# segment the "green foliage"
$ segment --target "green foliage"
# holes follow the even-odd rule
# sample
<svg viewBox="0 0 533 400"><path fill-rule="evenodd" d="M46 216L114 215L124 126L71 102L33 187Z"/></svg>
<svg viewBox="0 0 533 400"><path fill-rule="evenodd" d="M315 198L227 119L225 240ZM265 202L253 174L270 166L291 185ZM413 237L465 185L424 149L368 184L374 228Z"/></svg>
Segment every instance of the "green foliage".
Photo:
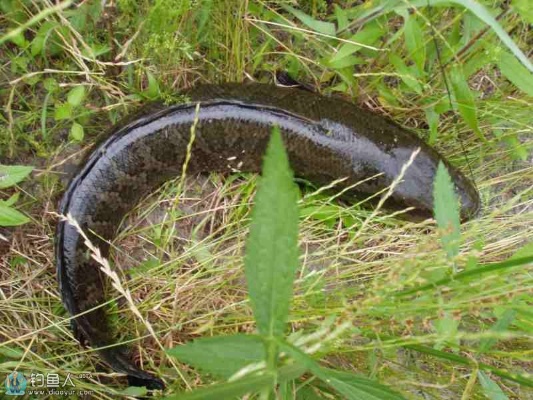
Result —
<svg viewBox="0 0 533 400"><path fill-rule="evenodd" d="M503 392L496 382L494 382L487 374L482 371L478 371L478 378L483 388L483 391L487 398L491 400L508 400L508 398Z"/></svg>
<svg viewBox="0 0 533 400"><path fill-rule="evenodd" d="M187 363L205 372L213 375L219 378L228 379L241 370L251 364L259 364L266 359L263 340L258 336L237 334L230 336L222 336L201 338L169 350L166 352L182 362Z"/></svg>
<svg viewBox="0 0 533 400"><path fill-rule="evenodd" d="M11 206L15 204L19 197L19 193L16 193L6 200L0 200L0 226L17 226L29 222L29 218ZM25 179L30 174L33 169L31 166L18 166L14 165L12 166L0 165L0 189L6 189L16 185Z"/></svg>
<svg viewBox="0 0 533 400"><path fill-rule="evenodd" d="M455 105L458 109L462 117L469 126L478 136L481 140L485 140L484 134L480 131L478 122L476 106L475 105L474 97L469 87L461 67L457 66L451 70L450 77L452 90L456 101Z"/></svg>
<svg viewBox="0 0 533 400"><path fill-rule="evenodd" d="M308 370L348 399L403 399L398 394L372 380L351 373L322 368L311 358L295 346L286 342L284 336L290 302L294 277L298 263L298 250L297 241L298 231L297 192L279 128L275 127L268 145L264 160L263 173L256 196L245 258L246 276L255 319L260 336L239 335L205 338L168 350L168 354L213 375L227 379L238 374L245 375L240 379L172 397L178 399L214 399L240 395L265 389L270 392L283 377L281 358L282 351L291 357L303 370ZM256 371L262 372L257 376Z"/></svg>
<svg viewBox="0 0 533 400"><path fill-rule="evenodd" d="M266 337L281 337L284 333L289 307L288 300L291 296L294 277L298 263L298 252L297 248L298 228L297 193L287 156L284 150L279 129L275 129L266 152L263 169L263 174L256 197L245 259L245 268L250 298L259 332Z"/></svg>
<svg viewBox="0 0 533 400"><path fill-rule="evenodd" d="M226 275L239 269L255 178L211 176L209 182L217 186L216 211L195 213L194 221L208 215L189 237L176 239L176 226L190 217L179 209L165 213L169 222L147 228L135 224L125 239L154 246L140 249L154 256L134 261L129 251L123 252L134 268L126 282L159 333L170 331L182 338L204 336L169 351L172 355L203 373L188 369L170 385L173 391L219 381L231 381L176 395L187 398L229 398L263 390L259 397L276 387L278 398L313 399L357 395L361 398L390 395L369 377L409 393L409 381L429 382L420 390L430 397L442 397L440 386L457 398L466 384L474 397L522 396L532 382L522 372L530 357L524 352L531 332L530 296L524 291L531 285L531 243L508 258L527 238L527 215L521 207L531 196L518 187L530 180L531 169L521 167L530 154L531 70L518 48L528 49L529 1L513 0L507 10L499 2L447 1L391 1L347 2L306 1L120 0L113 2L85 1L61 10L37 1L0 1L3 22L0 71L2 107L0 115L0 158L5 163L23 163L44 166L22 203L20 193L8 188L0 205L0 222L14 224L29 220L18 209L28 210L28 201L52 205L59 194L58 179L82 140L89 145L94 137L147 100L159 99L176 104L181 89L202 82L256 80L271 83L274 71L282 70L326 94L336 92L412 128L465 172L469 163L491 208L482 219L463 225L458 249L455 206L447 202L450 186L443 183L442 222L439 226L440 245L432 229L384 216L366 221L368 211L325 195L300 198L302 268L295 283L295 295L279 308L263 309L262 327L273 318L285 317L291 303L292 334L280 322L278 342L257 336L233 335L250 329L250 310L243 301L242 282ZM88 358L79 358L79 348L59 330L63 307L48 285L55 281L49 268L37 275L27 266L53 257L44 246L34 254L9 253L5 258L13 273L6 282L17 289L9 292L8 313L4 336L16 340L0 347L0 373L15 368L48 372L52 363L93 368ZM175 375L148 340L138 346L146 363L171 382ZM334 314L327 327L350 323L357 326L347 338L330 335L323 321ZM147 331L118 308L112 313L130 333ZM52 236L53 224L45 214L34 219L38 237ZM315 368L326 354L328 365L350 365L363 376ZM432 36L438 43L443 69L451 85L452 111ZM109 396L111 383L89 383L97 396ZM268 301L281 301L288 286L261 296ZM27 328L45 330L30 347L24 335L35 337ZM145 389L129 388L121 396L145 396ZM176 196L173 189L162 193L161 204ZM281 349L288 344L301 353L290 355ZM459 140L463 140L469 160L465 162ZM445 255L452 256L455 271L451 271ZM42 349L51 354L43 364Z"/></svg>
<svg viewBox="0 0 533 400"><path fill-rule="evenodd" d="M510 54L502 50L498 64L498 65L503 75L513 83L518 88L529 95L533 97L533 72L528 71L517 59Z"/></svg>
<svg viewBox="0 0 533 400"><path fill-rule="evenodd" d="M421 27L417 20L414 16L411 16L406 19L404 29L406 44L409 53L409 57L414 61L418 71L418 75L424 75L425 62L426 58L426 54L425 37Z"/></svg>
<svg viewBox="0 0 533 400"><path fill-rule="evenodd" d="M459 204L451 178L448 173L446 168L442 162L438 166L434 184L434 212L437 223L441 232L441 243L447 254L450 259L456 257L459 252L460 228Z"/></svg>

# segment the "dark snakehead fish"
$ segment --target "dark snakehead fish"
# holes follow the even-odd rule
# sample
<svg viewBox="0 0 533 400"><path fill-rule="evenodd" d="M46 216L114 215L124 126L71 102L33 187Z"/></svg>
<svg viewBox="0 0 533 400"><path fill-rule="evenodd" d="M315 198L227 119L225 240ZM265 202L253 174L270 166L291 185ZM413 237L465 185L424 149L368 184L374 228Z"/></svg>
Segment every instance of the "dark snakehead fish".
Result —
<svg viewBox="0 0 533 400"><path fill-rule="evenodd" d="M356 187L358 194L372 194L387 187L396 177L415 149L422 149L390 199L396 206L414 206L419 214L430 215L433 208L432 187L438 164L442 160L450 173L461 201L461 216L466 219L476 215L480 204L478 193L469 180L415 135L381 116L360 109L348 102L298 89L259 84L227 84L201 86L188 92L192 103L160 108L115 129L107 139L97 147L70 184L62 200L59 212L73 217L106 258L109 253L109 245L125 215L146 195L169 179L180 175L191 136L191 126L197 117L195 138L187 171L192 173L241 171L259 173L263 154L273 126L277 125L281 130L292 167L296 175L317 185L324 185L340 178L347 178L340 187L347 187L375 175L382 174ZM56 243L57 268L61 294L66 309L73 317L73 327L78 337L86 339L115 371L127 374L131 384L163 389L163 381L135 366L127 347L114 345L113 334L106 317L104 292L109 285L75 227L64 220L58 224ZM196 112L198 101L201 108Z"/></svg>

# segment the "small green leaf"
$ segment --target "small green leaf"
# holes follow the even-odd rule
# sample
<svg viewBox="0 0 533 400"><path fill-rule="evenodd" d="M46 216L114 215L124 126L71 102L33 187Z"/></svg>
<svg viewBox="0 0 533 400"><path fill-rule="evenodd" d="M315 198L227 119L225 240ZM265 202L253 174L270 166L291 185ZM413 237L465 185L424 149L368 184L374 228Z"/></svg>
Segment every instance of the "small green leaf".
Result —
<svg viewBox="0 0 533 400"><path fill-rule="evenodd" d="M32 166L12 165L13 166L4 165L0 165L0 189L4 189L15 185L23 180L32 172L33 168Z"/></svg>
<svg viewBox="0 0 533 400"><path fill-rule="evenodd" d="M503 75L508 79L519 89L528 95L533 96L533 73L529 72L516 58L507 52L502 51L499 60L498 65Z"/></svg>
<svg viewBox="0 0 533 400"><path fill-rule="evenodd" d="M274 128L267 149L263 167L263 175L259 182L246 250L245 261L245 269L250 298L259 332L267 337L282 336L285 330L295 273L298 263L298 216L297 201L298 195L279 128Z"/></svg>
<svg viewBox="0 0 533 400"><path fill-rule="evenodd" d="M72 115L72 106L71 104L67 102L68 103L62 103L58 105L57 104L55 108L54 119L57 121L61 120L70 119Z"/></svg>
<svg viewBox="0 0 533 400"><path fill-rule="evenodd" d="M155 99L159 97L160 91L158 82L154 75L148 71L147 72L148 86L144 92L145 96L150 99Z"/></svg>
<svg viewBox="0 0 533 400"><path fill-rule="evenodd" d="M331 58L329 62L331 63L335 63L339 61L345 57L347 57L362 49L363 47L356 43L360 43L364 45L370 45L374 43L377 39L383 35L384 31L383 27L376 22L373 22L368 24L361 30L351 37L349 40L355 43L344 43L339 49Z"/></svg>
<svg viewBox="0 0 533 400"><path fill-rule="evenodd" d="M478 371L478 377L484 393L490 400L508 400L508 398L498 385L486 374L482 371Z"/></svg>
<svg viewBox="0 0 533 400"><path fill-rule="evenodd" d="M146 396L148 392L147 388L145 387L130 386L116 393L123 396L138 397Z"/></svg>
<svg viewBox="0 0 533 400"><path fill-rule="evenodd" d="M340 69L355 66L353 65L363 64L364 60L360 57L354 56L350 55L352 56L343 57L342 59L338 60L333 60L326 61L326 65L331 68L336 69Z"/></svg>
<svg viewBox="0 0 533 400"><path fill-rule="evenodd" d="M337 20L337 26L339 31L341 31L345 29L348 25L349 21L348 12L338 5L334 3L334 10L335 16Z"/></svg>
<svg viewBox="0 0 533 400"><path fill-rule="evenodd" d="M512 309L507 309L503 314L492 327L491 327L489 331L495 333L500 333L505 331L514 320L516 316L516 312ZM488 337L481 339L479 347L479 352L484 353L491 349L496 343L498 339Z"/></svg>
<svg viewBox="0 0 533 400"><path fill-rule="evenodd" d="M13 206L18 200L20 196L20 192L16 192L6 200L0 200L0 204L2 204L9 207Z"/></svg>
<svg viewBox="0 0 533 400"><path fill-rule="evenodd" d="M449 258L454 258L459 252L460 228L460 222L459 205L457 197L454 190L454 186L445 166L440 161L435 178L433 193L434 199L434 212L437 223L441 231L441 243Z"/></svg>
<svg viewBox="0 0 533 400"><path fill-rule="evenodd" d="M331 36L335 36L335 26L333 23L316 20L303 12L292 7L287 5L282 5L284 9L285 9L292 14L297 18L304 24L316 32Z"/></svg>
<svg viewBox="0 0 533 400"><path fill-rule="evenodd" d="M24 224L30 221L28 217L23 214L15 209L6 206L0 203L0 226L16 226Z"/></svg>
<svg viewBox="0 0 533 400"><path fill-rule="evenodd" d="M409 68L399 56L393 53L389 55L389 60L396 70L403 82L410 88L418 94L422 94L422 87L418 81L413 75Z"/></svg>
<svg viewBox="0 0 533 400"><path fill-rule="evenodd" d="M77 86L70 90L67 96L67 100L69 104L75 107L79 106L82 102L85 96L85 87L81 85Z"/></svg>
<svg viewBox="0 0 533 400"><path fill-rule="evenodd" d="M414 61L420 75L424 75L424 69L426 57L426 50L424 34L414 15L409 17L405 20L404 32L406 43L410 58Z"/></svg>
<svg viewBox="0 0 533 400"><path fill-rule="evenodd" d="M457 107L461 115L470 128L477 134L480 139L487 141L479 129L476 109L474 101L474 97L463 74L462 68L460 66L456 66L451 70L450 77L452 90L456 100Z"/></svg>
<svg viewBox="0 0 533 400"><path fill-rule="evenodd" d="M70 138L75 141L80 142L83 140L84 136L84 130L83 126L76 122L73 122L70 132Z"/></svg>
<svg viewBox="0 0 533 400"><path fill-rule="evenodd" d="M46 90L50 93L54 92L59 88L59 84L58 83L55 79L51 78L47 78L43 81L43 85Z"/></svg>
<svg viewBox="0 0 533 400"><path fill-rule="evenodd" d="M24 351L19 349L19 348L8 346L2 346L4 347L0 347L0 356L7 358L16 359L22 359L23 356L24 358Z"/></svg>
<svg viewBox="0 0 533 400"><path fill-rule="evenodd" d="M229 336L224 336L200 338L182 345L167 350L168 354L183 362L193 366L217 377L228 379L238 371L251 364L259 363L265 360L265 348L263 342L260 337L256 336L240 334Z"/></svg>

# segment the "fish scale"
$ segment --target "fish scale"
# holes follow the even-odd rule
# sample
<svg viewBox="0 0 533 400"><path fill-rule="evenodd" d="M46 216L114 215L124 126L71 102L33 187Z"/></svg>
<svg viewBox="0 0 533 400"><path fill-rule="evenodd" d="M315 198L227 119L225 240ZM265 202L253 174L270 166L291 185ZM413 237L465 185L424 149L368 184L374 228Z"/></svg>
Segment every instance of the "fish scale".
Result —
<svg viewBox="0 0 533 400"><path fill-rule="evenodd" d="M145 196L169 179L180 175L191 136L191 125L198 120L187 172L230 172L236 169L245 172L259 172L263 153L275 124L280 128L295 176L306 179L317 185L324 185L341 178L347 178L337 188L347 188L379 173L380 177L357 185L358 192L346 191L349 196L371 195L391 184L414 150L420 147L420 152L386 204L414 208L418 214L430 216L433 208L432 186L439 161L447 166L461 201L461 216L466 220L478 212L480 203L477 191L469 180L417 136L383 117L369 112L341 99L325 97L308 91L261 84L225 84L200 86L189 91L190 103L165 107L150 104L146 111L111 129L109 137L97 146L68 186L61 202L59 212L75 219L104 257L109 256L109 245L125 215ZM87 254L87 249L79 232L65 220L58 223L56 238L56 262L63 303L73 318L73 328L80 341L86 339L115 371L127 374L130 384L146 386L151 389L164 388L163 380L141 369L133 362L128 347L114 345L115 334L108 323L105 306L105 288L109 286L97 262Z"/></svg>

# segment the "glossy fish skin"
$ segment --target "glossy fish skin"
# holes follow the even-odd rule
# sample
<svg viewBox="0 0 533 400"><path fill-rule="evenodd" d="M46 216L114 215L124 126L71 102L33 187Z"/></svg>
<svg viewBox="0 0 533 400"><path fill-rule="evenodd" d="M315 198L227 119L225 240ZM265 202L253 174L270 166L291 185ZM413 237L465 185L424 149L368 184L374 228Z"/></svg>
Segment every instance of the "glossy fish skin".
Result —
<svg viewBox="0 0 533 400"><path fill-rule="evenodd" d="M378 178L356 187L360 193L371 194L388 186L415 149L421 147L420 152L392 197L395 204L416 207L421 214L430 215L433 207L432 185L439 160L447 166L461 200L461 214L464 219L474 216L479 208L478 192L464 175L452 167L435 151L413 134L382 117L362 110L350 103L300 90L260 84L227 84L202 86L189 91L192 103L162 108L114 130L108 139L98 146L69 186L60 205L60 214L71 214L106 257L110 251L107 242L112 240L122 219L142 197L169 179L180 174L190 136L190 127L197 116L198 120L188 173L213 171L228 172L236 170L254 172L260 171L262 156L274 124L280 127L295 175L321 185L343 177L349 178L342 184L348 186L381 172ZM66 222L60 222L57 229L56 252L58 276L63 303L71 315L83 314L73 321L75 330L95 348L113 345L113 334L109 329L105 309L101 305L106 301L105 288L109 286L75 228ZM157 388L164 386L162 381L134 365L126 348L114 346L99 350L100 354L115 371L128 374L134 384ZM201 111L196 115L195 107L199 101Z"/></svg>

